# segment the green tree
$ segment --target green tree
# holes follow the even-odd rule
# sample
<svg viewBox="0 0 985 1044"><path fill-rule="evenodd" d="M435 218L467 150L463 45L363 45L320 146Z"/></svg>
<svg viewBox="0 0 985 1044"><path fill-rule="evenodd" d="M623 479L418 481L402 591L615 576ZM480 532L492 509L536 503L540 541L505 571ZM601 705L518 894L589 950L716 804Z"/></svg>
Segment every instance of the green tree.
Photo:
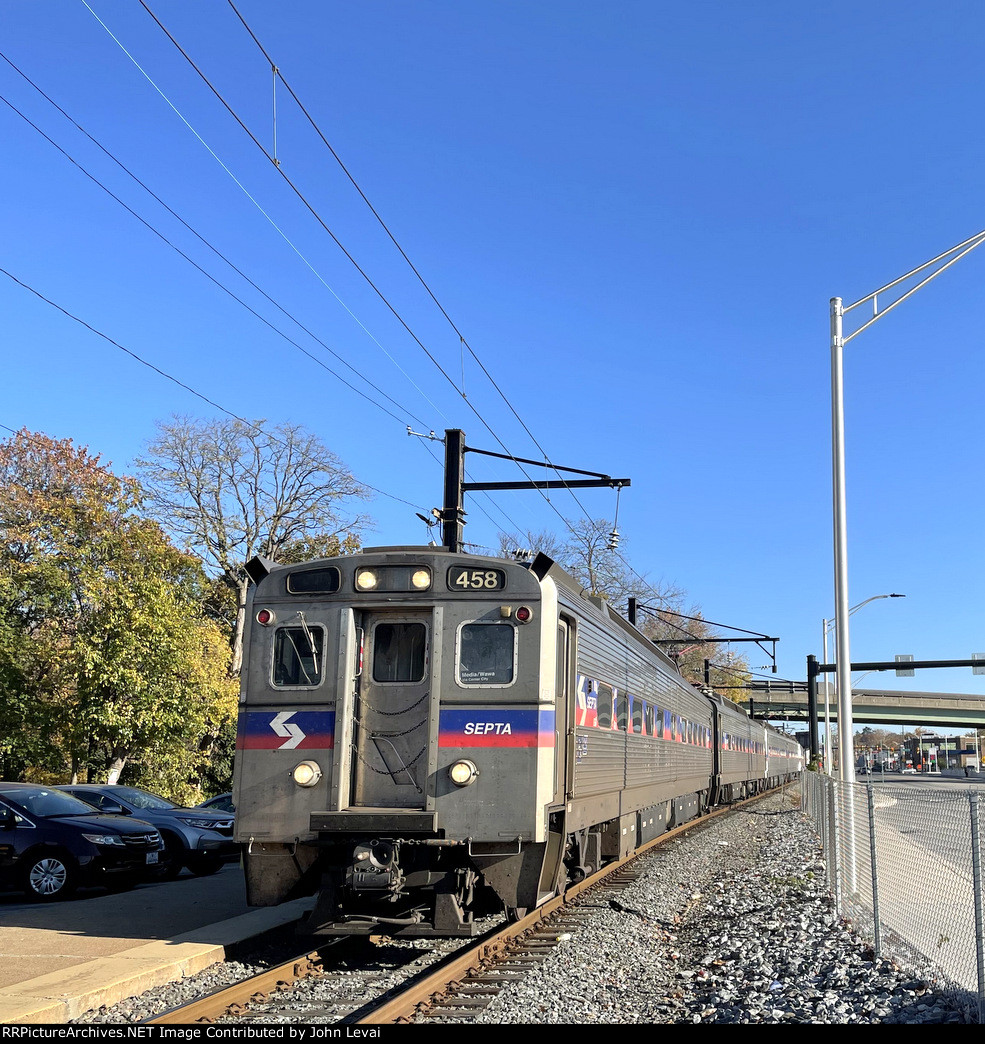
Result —
<svg viewBox="0 0 985 1044"><path fill-rule="evenodd" d="M202 559L234 600L231 674L240 673L249 580L244 567L257 554L278 562L292 562L357 550L361 533L370 520L350 507L354 501L368 498L368 491L321 441L295 424L265 427L265 421L248 422L226 419L203 421L176 417L158 424L158 432L138 466L149 493L149 505L161 523Z"/></svg>
<svg viewBox="0 0 985 1044"><path fill-rule="evenodd" d="M86 449L24 430L0 445L0 681L26 713L4 757L17 758L37 772L61 773L68 767L73 777L105 768L114 782L129 758L139 754L179 762L235 713L235 689L228 679L228 649L222 629L204 616L202 605L207 582L199 563L170 544L159 526L140 516L141 492L134 479L116 476Z"/></svg>

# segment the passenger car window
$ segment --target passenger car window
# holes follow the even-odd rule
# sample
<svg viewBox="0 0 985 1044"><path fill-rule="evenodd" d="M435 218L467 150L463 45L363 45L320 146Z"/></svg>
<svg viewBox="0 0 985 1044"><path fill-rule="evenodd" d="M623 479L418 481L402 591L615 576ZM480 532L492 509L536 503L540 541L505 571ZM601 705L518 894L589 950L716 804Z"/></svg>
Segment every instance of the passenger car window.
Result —
<svg viewBox="0 0 985 1044"><path fill-rule="evenodd" d="M611 686L601 683L596 683L598 723L601 728L606 729L610 729L612 725L613 715L613 691Z"/></svg>

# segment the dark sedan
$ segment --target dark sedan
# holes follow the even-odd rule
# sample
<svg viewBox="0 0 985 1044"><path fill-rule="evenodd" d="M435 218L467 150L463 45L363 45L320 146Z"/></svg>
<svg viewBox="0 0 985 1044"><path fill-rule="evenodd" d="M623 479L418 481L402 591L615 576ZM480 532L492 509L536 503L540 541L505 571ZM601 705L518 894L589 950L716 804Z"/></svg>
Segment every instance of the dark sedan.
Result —
<svg viewBox="0 0 985 1044"><path fill-rule="evenodd" d="M22 891L35 900L48 901L66 897L82 886L102 886L116 891L134 886L157 866L164 846L159 832L150 824L137 818L103 814L87 803L54 788L22 783L0 783L0 889Z"/></svg>
<svg viewBox="0 0 985 1044"><path fill-rule="evenodd" d="M165 848L160 875L166 879L175 878L185 866L195 875L202 876L215 873L227 862L239 859L240 847L233 839L233 816L229 813L180 806L156 794L134 787L112 784L72 784L57 788L108 812L130 815L146 820L157 828L163 837Z"/></svg>

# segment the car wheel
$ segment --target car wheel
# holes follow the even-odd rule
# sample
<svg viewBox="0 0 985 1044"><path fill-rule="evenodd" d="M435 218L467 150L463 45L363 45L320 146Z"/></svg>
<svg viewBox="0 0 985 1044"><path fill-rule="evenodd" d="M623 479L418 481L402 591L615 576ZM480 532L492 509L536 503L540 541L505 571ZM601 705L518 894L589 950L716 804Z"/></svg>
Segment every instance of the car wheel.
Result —
<svg viewBox="0 0 985 1044"><path fill-rule="evenodd" d="M223 862L220 858L213 856L206 856L192 863L189 868L194 875L199 876L209 876L218 872L223 867Z"/></svg>
<svg viewBox="0 0 985 1044"><path fill-rule="evenodd" d="M171 836L164 836L165 850L161 854L159 868L156 873L156 877L161 880L174 880L180 873L184 865L184 848L177 839Z"/></svg>
<svg viewBox="0 0 985 1044"><path fill-rule="evenodd" d="M29 858L24 868L23 886L26 893L30 898L39 901L52 901L66 897L74 892L78 884L75 866L66 856L60 853L41 853Z"/></svg>

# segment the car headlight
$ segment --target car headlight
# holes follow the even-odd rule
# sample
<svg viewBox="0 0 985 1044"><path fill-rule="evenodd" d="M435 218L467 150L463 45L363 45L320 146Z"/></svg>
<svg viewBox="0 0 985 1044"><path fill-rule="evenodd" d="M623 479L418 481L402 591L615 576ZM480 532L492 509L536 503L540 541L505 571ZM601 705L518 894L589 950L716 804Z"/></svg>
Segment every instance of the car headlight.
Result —
<svg viewBox="0 0 985 1044"><path fill-rule="evenodd" d="M322 777L322 772L319 765L315 761L306 760L295 766L291 774L294 781L298 786L305 787L315 786Z"/></svg>
<svg viewBox="0 0 985 1044"><path fill-rule="evenodd" d="M121 847L125 845L121 836L116 834L83 834L84 838L94 844L98 845L117 846Z"/></svg>
<svg viewBox="0 0 985 1044"><path fill-rule="evenodd" d="M468 760L463 759L458 761L451 765L448 771L452 781L456 786L463 787L472 783L478 777L478 770L474 763Z"/></svg>
<svg viewBox="0 0 985 1044"><path fill-rule="evenodd" d="M197 818L192 818L176 817L179 822L195 827L210 829L228 828L232 824L227 820L205 820Z"/></svg>

